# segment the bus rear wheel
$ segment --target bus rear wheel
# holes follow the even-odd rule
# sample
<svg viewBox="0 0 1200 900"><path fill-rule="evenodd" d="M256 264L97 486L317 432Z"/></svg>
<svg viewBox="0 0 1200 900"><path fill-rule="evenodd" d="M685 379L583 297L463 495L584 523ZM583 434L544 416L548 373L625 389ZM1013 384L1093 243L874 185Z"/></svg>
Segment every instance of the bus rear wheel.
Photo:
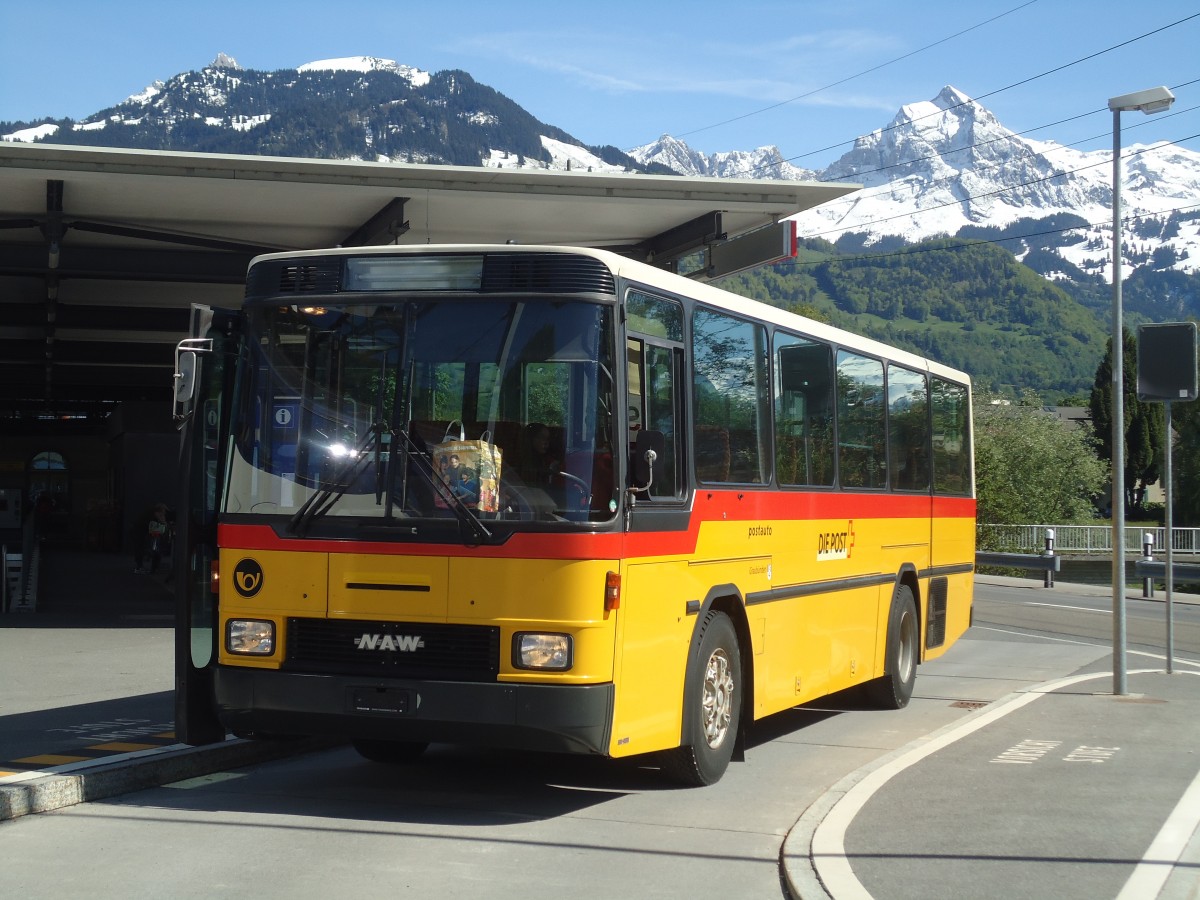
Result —
<svg viewBox="0 0 1200 900"><path fill-rule="evenodd" d="M414 761L422 755L429 745L425 742L407 741L395 741L368 739L353 740L354 749L364 758L376 762L390 764L400 764Z"/></svg>
<svg viewBox="0 0 1200 900"><path fill-rule="evenodd" d="M885 675L865 684L867 699L875 706L884 709L900 709L907 706L913 694L919 650L919 634L916 604L910 586L902 584L895 589L889 616L885 662Z"/></svg>
<svg viewBox="0 0 1200 900"><path fill-rule="evenodd" d="M735 630L727 615L718 611L710 611L704 622L698 657L698 665L691 671L685 693L683 744L663 755L663 771L669 778L690 786L702 786L716 783L725 772L732 757L741 715L741 696L743 692L740 651Z"/></svg>

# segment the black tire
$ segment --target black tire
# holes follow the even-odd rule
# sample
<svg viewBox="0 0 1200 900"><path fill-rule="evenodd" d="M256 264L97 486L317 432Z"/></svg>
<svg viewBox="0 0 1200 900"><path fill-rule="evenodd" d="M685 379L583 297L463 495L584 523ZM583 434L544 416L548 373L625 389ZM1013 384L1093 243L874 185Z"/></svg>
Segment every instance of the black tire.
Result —
<svg viewBox="0 0 1200 900"><path fill-rule="evenodd" d="M352 742L356 751L363 757L374 762L389 764L401 764L414 761L424 753L428 746L427 742L407 741L396 741L365 739L359 739Z"/></svg>
<svg viewBox="0 0 1200 900"><path fill-rule="evenodd" d="M894 591L889 617L885 661L885 675L864 685L866 698L872 705L882 709L901 709L907 706L913 694L917 664L920 652L917 607L911 590L906 584L899 584Z"/></svg>
<svg viewBox="0 0 1200 900"><path fill-rule="evenodd" d="M689 672L683 714L683 745L662 755L663 773L675 781L691 786L703 786L715 783L725 772L732 756L740 723L743 690L740 651L735 630L728 616L721 611L710 611L702 625L698 656Z"/></svg>

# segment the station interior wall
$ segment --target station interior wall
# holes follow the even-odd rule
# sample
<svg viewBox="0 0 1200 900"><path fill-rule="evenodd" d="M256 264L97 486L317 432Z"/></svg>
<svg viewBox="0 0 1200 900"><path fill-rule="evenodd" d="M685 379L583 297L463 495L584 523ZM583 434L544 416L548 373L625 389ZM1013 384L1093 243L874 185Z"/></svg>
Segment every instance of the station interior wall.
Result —
<svg viewBox="0 0 1200 900"><path fill-rule="evenodd" d="M4 494L7 514L0 523L0 541L19 546L19 533L33 517L40 539L83 549L112 552L132 550L132 526L144 511L160 501L174 508L178 491L177 477L179 437L171 421L169 403L123 403L110 414L101 427L82 432L60 427L6 435L0 442L0 493ZM60 474L33 470L34 459L44 453L59 454L65 467Z"/></svg>

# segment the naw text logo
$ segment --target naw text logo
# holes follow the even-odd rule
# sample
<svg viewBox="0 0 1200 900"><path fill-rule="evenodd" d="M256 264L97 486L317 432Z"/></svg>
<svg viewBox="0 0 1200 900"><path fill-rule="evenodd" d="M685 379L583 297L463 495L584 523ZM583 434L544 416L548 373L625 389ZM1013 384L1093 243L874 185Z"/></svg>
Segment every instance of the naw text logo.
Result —
<svg viewBox="0 0 1200 900"><path fill-rule="evenodd" d="M418 635L400 635L364 633L361 637L353 639L357 649L375 651L413 652L425 648L425 643L422 637Z"/></svg>

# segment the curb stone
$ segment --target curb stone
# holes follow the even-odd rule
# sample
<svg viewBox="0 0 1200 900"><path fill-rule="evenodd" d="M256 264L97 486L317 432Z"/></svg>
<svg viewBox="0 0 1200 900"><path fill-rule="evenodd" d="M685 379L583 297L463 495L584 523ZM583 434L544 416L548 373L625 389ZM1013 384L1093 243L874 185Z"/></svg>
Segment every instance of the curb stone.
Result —
<svg viewBox="0 0 1200 900"><path fill-rule="evenodd" d="M101 761L75 771L30 772L21 777L0 783L0 821L18 818L25 815L50 811L89 801L98 800L233 768L238 768L340 746L344 742L327 738L309 738L291 741L274 741L228 738L224 743L195 747L180 744L142 756L106 763Z"/></svg>

